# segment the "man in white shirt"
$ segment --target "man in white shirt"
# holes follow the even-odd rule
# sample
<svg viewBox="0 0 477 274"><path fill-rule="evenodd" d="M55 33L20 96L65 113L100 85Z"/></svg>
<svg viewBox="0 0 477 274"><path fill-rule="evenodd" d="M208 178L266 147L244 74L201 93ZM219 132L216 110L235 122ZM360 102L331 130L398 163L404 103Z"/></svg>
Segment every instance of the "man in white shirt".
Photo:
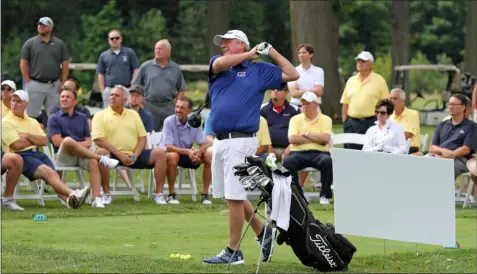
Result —
<svg viewBox="0 0 477 274"><path fill-rule="evenodd" d="M408 149L405 137L404 129L399 124L392 122L389 118L394 110L394 106L389 99L384 99L379 101L376 107L376 114L377 118L376 125L369 128L366 133L364 145L362 150L367 151L371 151L384 152L398 154L407 154L409 149Z"/></svg>
<svg viewBox="0 0 477 274"><path fill-rule="evenodd" d="M298 46L297 53L300 61L300 65L296 67L296 68L300 75L299 79L297 81L289 82L288 85L290 91L291 99L290 103L299 106L301 106L300 98L304 93L309 91L315 93L318 97L320 104L321 102L321 96L323 95L324 83L324 72L322 68L314 66L311 62L314 53L314 49L312 45L306 44L302 44Z"/></svg>

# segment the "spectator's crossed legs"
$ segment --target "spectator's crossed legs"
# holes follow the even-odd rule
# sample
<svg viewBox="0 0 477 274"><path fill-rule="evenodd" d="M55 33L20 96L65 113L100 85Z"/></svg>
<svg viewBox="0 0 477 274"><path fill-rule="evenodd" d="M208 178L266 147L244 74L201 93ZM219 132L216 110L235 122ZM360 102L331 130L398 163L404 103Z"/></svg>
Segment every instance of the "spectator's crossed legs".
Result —
<svg viewBox="0 0 477 274"><path fill-rule="evenodd" d="M5 190L4 197L2 201L2 205L7 208L13 210L22 210L24 209L17 205L13 198L15 188L20 178L23 167L23 160L21 156L17 154L13 153L2 153L1 165L2 167L2 175L7 171L6 178L6 185Z"/></svg>

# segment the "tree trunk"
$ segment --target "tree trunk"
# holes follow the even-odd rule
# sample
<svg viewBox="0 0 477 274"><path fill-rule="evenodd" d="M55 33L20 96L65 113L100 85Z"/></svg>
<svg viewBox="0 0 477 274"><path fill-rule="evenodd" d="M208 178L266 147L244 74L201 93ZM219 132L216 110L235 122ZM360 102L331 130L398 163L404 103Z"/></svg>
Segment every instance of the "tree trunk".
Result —
<svg viewBox="0 0 477 274"><path fill-rule="evenodd" d="M229 10L229 4L228 0L208 0L208 11L207 18L208 22L207 24L208 28L207 35L206 39L207 39L206 43L208 46L208 56L210 57L221 54L221 51L220 47L215 46L212 41L215 35L222 34L229 30L230 23Z"/></svg>
<svg viewBox="0 0 477 274"><path fill-rule="evenodd" d="M393 0L392 3L392 68L398 65L405 65L409 63L409 8L407 0ZM404 84L401 88L406 92L406 105L409 105L409 100L410 94L408 77L407 76ZM392 83L399 84L394 82L396 79L396 73L393 68L392 73Z"/></svg>
<svg viewBox="0 0 477 274"><path fill-rule="evenodd" d="M325 73L325 85L321 108L322 112L330 117L335 121L341 121L341 106L339 102L343 91L343 83L339 73L338 59L339 55L339 48L338 33L339 21L337 12L334 5L338 1L289 1L290 6L291 28L293 63L298 64L296 49L299 44L306 43L313 45L315 50L312 62L315 66L321 67Z"/></svg>
<svg viewBox="0 0 477 274"><path fill-rule="evenodd" d="M467 17L466 31L465 52L464 64L465 72L471 72L473 76L477 77L477 1L472 0L468 0Z"/></svg>

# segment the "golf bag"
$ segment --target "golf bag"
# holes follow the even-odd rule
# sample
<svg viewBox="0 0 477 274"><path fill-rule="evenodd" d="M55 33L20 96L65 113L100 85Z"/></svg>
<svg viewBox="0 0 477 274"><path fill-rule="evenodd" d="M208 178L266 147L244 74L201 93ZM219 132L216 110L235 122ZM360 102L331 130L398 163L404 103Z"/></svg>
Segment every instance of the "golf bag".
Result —
<svg viewBox="0 0 477 274"><path fill-rule="evenodd" d="M357 249L353 244L346 239L343 235L335 233L334 225L330 224L323 224L319 220L315 219L308 207L308 203L300 191L292 183L291 190L290 220L288 231L278 228L280 232L276 242L280 245L284 243L290 246L295 254L304 265L311 267L323 272L345 270L350 262ZM234 167L236 176L240 176L240 184L247 190L253 190L257 188L261 191L261 197L266 201L269 208L271 207L273 184L271 173L286 177L291 176L289 171L284 168L276 168L273 157L271 161L267 158L267 163L265 163L259 158L255 156L248 156L245 163Z"/></svg>

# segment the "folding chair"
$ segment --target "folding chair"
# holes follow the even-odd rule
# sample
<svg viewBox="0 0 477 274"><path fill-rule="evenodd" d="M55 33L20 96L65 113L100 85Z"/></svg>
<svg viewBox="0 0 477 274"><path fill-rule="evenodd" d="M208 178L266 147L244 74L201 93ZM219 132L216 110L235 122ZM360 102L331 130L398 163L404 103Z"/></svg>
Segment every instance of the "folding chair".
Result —
<svg viewBox="0 0 477 274"><path fill-rule="evenodd" d="M39 185L36 180L30 182L28 178L24 177L23 183L19 182L16 186L14 193L14 199L17 200L37 200L37 201L40 206L44 206L44 199L42 190L41 190ZM30 191L33 189L34 194L20 194L20 188L26 186ZM6 177L2 176L2 180L5 184L6 180ZM45 181L41 180L41 185L43 185Z"/></svg>
<svg viewBox="0 0 477 274"><path fill-rule="evenodd" d="M424 135L420 135L421 152L423 152L427 150L428 142L429 137L427 133Z"/></svg>
<svg viewBox="0 0 477 274"><path fill-rule="evenodd" d="M180 195L183 194L192 194L192 201L197 201L196 194L197 196L197 186L195 174L195 169L187 169L179 167L178 166L179 183L177 188L176 186L176 193ZM153 132L152 134L147 136L147 143L148 147L152 149L159 147L162 137L162 132ZM153 199L155 190L156 183L153 170L151 170L149 176L148 197ZM190 180L191 184L185 184L185 175L188 170L188 176ZM164 186L164 190L168 189L168 185L166 183Z"/></svg>

